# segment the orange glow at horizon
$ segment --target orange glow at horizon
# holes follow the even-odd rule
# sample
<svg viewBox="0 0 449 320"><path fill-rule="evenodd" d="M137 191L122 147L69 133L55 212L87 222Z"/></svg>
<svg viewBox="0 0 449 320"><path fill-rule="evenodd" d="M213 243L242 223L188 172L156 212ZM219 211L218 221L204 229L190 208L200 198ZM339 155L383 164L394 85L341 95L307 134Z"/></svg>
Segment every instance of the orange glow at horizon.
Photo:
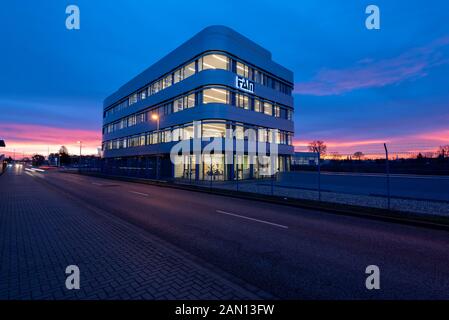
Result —
<svg viewBox="0 0 449 320"><path fill-rule="evenodd" d="M20 159L24 156L29 157L35 154L41 154L45 156L49 153L56 153L62 145L66 146L70 154L79 154L79 145L76 141L83 141L82 146L82 155L98 155L97 148L101 146L101 134L100 130L87 130L60 128L38 125L14 124L2 124L0 127L0 137L5 140L6 148L1 148L0 153L11 157L15 154L16 159Z"/></svg>
<svg viewBox="0 0 449 320"><path fill-rule="evenodd" d="M347 140L328 140L322 139L327 146L327 154L326 158L339 158L349 156L359 151L364 153L368 158L384 158L384 149L383 144L386 143L391 154L395 157L402 157L406 158L411 156L413 157L420 153L428 156L435 155L439 147L443 145L449 145L449 130L443 130L441 131L435 131L417 134L407 135L391 138L384 140L376 139L358 140L345 139ZM309 141L294 139L293 144L295 151L308 151Z"/></svg>
<svg viewBox="0 0 449 320"><path fill-rule="evenodd" d="M0 154L4 154L7 156L13 156L15 150L16 158L20 159L23 156L29 157L37 153L47 156L48 153L56 153L62 145L66 146L70 154L79 155L79 145L76 141L82 141L82 155L98 155L98 147L101 147L101 130L87 130L79 129L61 128L39 125L15 124L0 124L0 139L4 139L6 144L6 148L0 148ZM384 141L387 144L392 155L402 155L424 153L435 153L440 145L449 145L449 130L443 130L441 131L433 131L404 136L394 137L386 140L376 139L363 139L359 140L344 139L338 140L334 139L330 140L322 139L327 146L327 157L337 157L337 154L344 155L351 155L358 151L362 151L365 155L373 157L384 155L383 145ZM294 139L293 144L296 151L307 151L307 146L312 139L308 141L301 139Z"/></svg>

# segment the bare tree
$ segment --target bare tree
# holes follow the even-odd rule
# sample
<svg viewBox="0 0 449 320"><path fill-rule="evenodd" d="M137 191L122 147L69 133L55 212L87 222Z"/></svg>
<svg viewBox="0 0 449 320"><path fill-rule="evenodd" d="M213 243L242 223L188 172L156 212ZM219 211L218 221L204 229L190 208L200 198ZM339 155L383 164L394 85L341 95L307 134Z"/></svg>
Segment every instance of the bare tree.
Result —
<svg viewBox="0 0 449 320"><path fill-rule="evenodd" d="M59 154L64 154L69 155L68 150L66 146L61 146L59 150Z"/></svg>
<svg viewBox="0 0 449 320"><path fill-rule="evenodd" d="M318 155L323 156L326 154L327 148L326 144L323 141L318 140L310 142L308 148L310 152L314 152L320 154Z"/></svg>
<svg viewBox="0 0 449 320"><path fill-rule="evenodd" d="M43 164L45 160L45 157L39 154L36 154L32 156L32 165L35 166L39 166Z"/></svg>
<svg viewBox="0 0 449 320"><path fill-rule="evenodd" d="M445 146L440 146L438 150L438 154L443 158L449 158L449 145L443 145Z"/></svg>
<svg viewBox="0 0 449 320"><path fill-rule="evenodd" d="M68 150L65 146L61 146L59 150L59 164L62 165L70 164L70 157L68 151Z"/></svg>
<svg viewBox="0 0 449 320"><path fill-rule="evenodd" d="M358 160L361 160L362 156L363 158L364 156L363 152L359 151L358 151L354 153L353 157Z"/></svg>

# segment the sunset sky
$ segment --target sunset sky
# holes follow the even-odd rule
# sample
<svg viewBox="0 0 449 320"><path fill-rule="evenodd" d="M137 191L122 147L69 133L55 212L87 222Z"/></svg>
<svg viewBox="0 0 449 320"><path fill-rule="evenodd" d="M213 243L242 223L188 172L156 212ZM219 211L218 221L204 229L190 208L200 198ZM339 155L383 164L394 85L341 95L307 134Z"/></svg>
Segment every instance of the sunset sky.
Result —
<svg viewBox="0 0 449 320"><path fill-rule="evenodd" d="M163 1L49 0L45 1L11 1L2 3L0 13L0 32L2 43L0 54L0 139L5 139L8 148L0 153L11 153L14 149L18 156L25 154L56 152L61 145L66 145L71 153L79 153L77 141L82 140L85 154L95 153L101 144L102 100L123 84L208 25L221 24L231 27L271 51L275 61L295 72L295 143L301 151L310 140L323 139L331 152L350 153L361 151L366 154L381 152L385 141L394 152L427 151L449 143L449 24L447 20L449 5L448 0L414 1L397 0L351 1L336 0L268 1ZM381 8L381 30L370 31L365 28L365 7L374 3ZM81 12L81 29L77 31L65 29L65 7L70 4L77 4Z"/></svg>

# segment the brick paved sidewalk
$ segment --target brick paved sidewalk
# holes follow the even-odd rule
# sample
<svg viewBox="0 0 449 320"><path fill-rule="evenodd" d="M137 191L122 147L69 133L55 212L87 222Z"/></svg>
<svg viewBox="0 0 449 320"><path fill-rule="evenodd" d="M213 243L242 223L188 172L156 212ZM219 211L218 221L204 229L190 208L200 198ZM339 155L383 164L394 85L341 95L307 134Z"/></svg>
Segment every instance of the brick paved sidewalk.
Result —
<svg viewBox="0 0 449 320"><path fill-rule="evenodd" d="M234 283L228 275L203 265L196 259L142 230L117 218L84 206L40 182L37 177L33 177L21 171L15 173L11 170L0 177L0 299L238 299L257 299L264 294L249 286L242 287ZM65 268L73 264L80 268L81 290L66 290L65 285L66 276Z"/></svg>

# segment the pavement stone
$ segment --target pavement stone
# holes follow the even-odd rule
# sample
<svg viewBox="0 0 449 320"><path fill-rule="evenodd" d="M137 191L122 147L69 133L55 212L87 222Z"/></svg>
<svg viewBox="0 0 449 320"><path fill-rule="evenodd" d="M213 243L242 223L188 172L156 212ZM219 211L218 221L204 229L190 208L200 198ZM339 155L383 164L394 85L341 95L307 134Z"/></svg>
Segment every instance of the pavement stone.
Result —
<svg viewBox="0 0 449 320"><path fill-rule="evenodd" d="M195 299L258 299L262 297L261 292L248 286L235 283L229 275L211 269L160 239L137 227L107 213L103 214L84 206L53 190L22 170L10 170L0 177L0 300L45 299ZM80 290L68 290L65 286L66 275L65 270L67 266L73 264L80 268Z"/></svg>

